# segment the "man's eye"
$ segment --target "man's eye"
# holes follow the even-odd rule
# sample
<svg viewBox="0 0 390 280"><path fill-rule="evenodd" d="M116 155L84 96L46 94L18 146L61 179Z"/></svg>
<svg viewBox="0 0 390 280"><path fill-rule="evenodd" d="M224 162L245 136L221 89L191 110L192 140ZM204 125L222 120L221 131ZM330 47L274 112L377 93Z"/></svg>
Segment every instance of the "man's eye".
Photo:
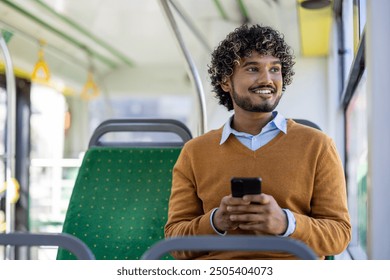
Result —
<svg viewBox="0 0 390 280"><path fill-rule="evenodd" d="M257 72L257 68L253 67L251 67L247 69L249 70L247 71L252 72Z"/></svg>
<svg viewBox="0 0 390 280"><path fill-rule="evenodd" d="M272 69L271 67L271 72L275 72L274 73L280 72L280 68L278 67L273 67Z"/></svg>

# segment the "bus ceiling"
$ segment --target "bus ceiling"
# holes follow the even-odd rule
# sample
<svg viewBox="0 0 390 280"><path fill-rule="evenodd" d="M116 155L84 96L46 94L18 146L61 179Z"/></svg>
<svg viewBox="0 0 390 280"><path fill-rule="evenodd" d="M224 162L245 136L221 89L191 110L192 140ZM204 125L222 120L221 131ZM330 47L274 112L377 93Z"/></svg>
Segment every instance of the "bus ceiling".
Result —
<svg viewBox="0 0 390 280"><path fill-rule="evenodd" d="M1 11L0 28L13 34L8 43L15 59L16 68L20 66L19 59L32 65L36 62L40 39L46 41L47 59L54 73L66 68L62 64L72 64L73 68L89 69L91 61L99 74L104 75L122 67L136 67L146 65L182 65L182 58L178 54L178 50L164 14L160 1L121 1L117 6L104 0L92 5L87 1L20 1L1 0L0 5ZM242 23L259 23L276 27L284 34L297 55L310 56L326 56L328 52L328 40L332 18L332 5L313 10L304 8L300 4L301 0L296 1L286 0L267 0L263 1L247 0L185 0L179 1L169 0L175 18L187 44L208 53L225 31Z"/></svg>

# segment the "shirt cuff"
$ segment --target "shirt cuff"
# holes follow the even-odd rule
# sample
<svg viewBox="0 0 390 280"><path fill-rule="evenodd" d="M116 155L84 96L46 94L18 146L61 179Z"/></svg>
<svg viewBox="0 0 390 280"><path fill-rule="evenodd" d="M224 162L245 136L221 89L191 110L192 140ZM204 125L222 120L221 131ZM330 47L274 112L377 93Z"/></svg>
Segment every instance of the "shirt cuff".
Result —
<svg viewBox="0 0 390 280"><path fill-rule="evenodd" d="M296 221L294 216L292 212L288 209L282 209L286 215L287 219L287 221L288 225L286 231L283 233L285 234L278 235L282 237L287 237L291 235L295 230L296 226Z"/></svg>
<svg viewBox="0 0 390 280"><path fill-rule="evenodd" d="M211 226L216 233L221 236L225 236L227 234L226 230L225 232L220 232L222 231L217 230L213 223L213 218L215 213L218 209L219 208L214 208L211 213L210 218L210 222Z"/></svg>

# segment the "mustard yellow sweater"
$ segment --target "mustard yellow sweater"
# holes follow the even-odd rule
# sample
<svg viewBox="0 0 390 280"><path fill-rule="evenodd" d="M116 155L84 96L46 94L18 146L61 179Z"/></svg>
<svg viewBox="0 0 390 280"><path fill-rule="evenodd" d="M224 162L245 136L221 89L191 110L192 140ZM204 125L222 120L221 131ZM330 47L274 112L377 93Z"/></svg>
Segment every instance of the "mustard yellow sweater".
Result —
<svg viewBox="0 0 390 280"><path fill-rule="evenodd" d="M211 131L188 142L184 147L173 170L172 192L169 204L168 220L165 229L166 237L189 235L205 235L216 234L210 224L210 212L220 204L222 197L230 194L230 178L235 177L249 177L258 176L262 178L262 192L273 196L281 208L289 208L296 218L296 230L290 237L303 241L321 257L340 253L345 249L351 239L351 227L347 208L345 180L342 165L334 144L330 138L320 131L296 123L288 119L287 134L280 133L266 145L254 152L242 145L232 134L224 144L220 145L222 129ZM175 252L174 257L181 259L268 259L291 258L287 254L252 252L232 252ZM247 231L235 230L226 234L254 234Z"/></svg>

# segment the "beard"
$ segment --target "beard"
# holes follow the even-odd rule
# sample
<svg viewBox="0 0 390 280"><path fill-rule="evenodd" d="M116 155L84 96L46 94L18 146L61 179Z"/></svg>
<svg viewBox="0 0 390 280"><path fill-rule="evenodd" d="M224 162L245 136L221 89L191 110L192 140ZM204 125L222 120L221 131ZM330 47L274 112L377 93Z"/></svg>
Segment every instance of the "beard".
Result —
<svg viewBox="0 0 390 280"><path fill-rule="evenodd" d="M233 91L232 98L235 104L242 109L246 111L253 112L259 112L268 113L274 111L274 110L277 106L282 96L282 94L273 102L275 103L270 103L266 101L262 103L255 103L248 97L243 97L239 96L235 90L234 84L232 82L232 89Z"/></svg>

